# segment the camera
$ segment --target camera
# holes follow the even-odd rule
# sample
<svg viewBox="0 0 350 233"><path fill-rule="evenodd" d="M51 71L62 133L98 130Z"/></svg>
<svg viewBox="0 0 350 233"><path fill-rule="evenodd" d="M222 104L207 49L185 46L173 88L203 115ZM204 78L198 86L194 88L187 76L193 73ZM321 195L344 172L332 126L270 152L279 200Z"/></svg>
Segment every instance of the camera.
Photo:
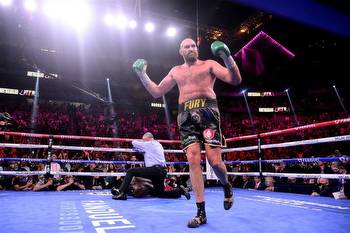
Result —
<svg viewBox="0 0 350 233"><path fill-rule="evenodd" d="M6 126L11 125L13 124L9 121L12 121L12 118L10 114L6 112L2 112L1 114L0 112L0 126Z"/></svg>
<svg viewBox="0 0 350 233"><path fill-rule="evenodd" d="M0 113L0 130L4 130L11 127L12 125L13 127L12 121L11 123L12 119L12 118L10 114L6 112L2 112L4 113Z"/></svg>
<svg viewBox="0 0 350 233"><path fill-rule="evenodd" d="M4 113L0 113L0 121L11 121L12 119L11 115L9 113L5 112Z"/></svg>

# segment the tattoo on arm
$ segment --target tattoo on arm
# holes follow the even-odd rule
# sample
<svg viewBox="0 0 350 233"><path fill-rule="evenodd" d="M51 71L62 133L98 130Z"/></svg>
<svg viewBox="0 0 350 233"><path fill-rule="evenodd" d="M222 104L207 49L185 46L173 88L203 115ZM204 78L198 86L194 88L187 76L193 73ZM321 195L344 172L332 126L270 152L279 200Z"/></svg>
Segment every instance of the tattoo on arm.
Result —
<svg viewBox="0 0 350 233"><path fill-rule="evenodd" d="M230 57L229 57L226 59L224 59L225 66L229 69L232 70L236 68L237 67L236 63L232 57L231 55Z"/></svg>
<svg viewBox="0 0 350 233"><path fill-rule="evenodd" d="M149 85L151 81L147 74L141 74L140 77L140 79L142 83L145 87Z"/></svg>
<svg viewBox="0 0 350 233"><path fill-rule="evenodd" d="M224 57L223 60L227 69L228 69L231 75L231 80L234 85L241 83L241 77L239 69L237 65L232 56L228 56L230 57Z"/></svg>

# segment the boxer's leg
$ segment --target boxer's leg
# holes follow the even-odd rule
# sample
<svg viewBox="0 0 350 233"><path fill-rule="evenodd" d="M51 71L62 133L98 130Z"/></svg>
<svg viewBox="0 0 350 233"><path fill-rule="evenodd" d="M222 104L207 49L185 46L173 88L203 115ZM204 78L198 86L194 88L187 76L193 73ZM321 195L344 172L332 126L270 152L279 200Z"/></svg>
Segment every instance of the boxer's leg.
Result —
<svg viewBox="0 0 350 233"><path fill-rule="evenodd" d="M224 209L227 210L231 208L233 204L233 195L232 188L228 181L227 172L226 166L222 160L221 155L221 148L219 147L214 147L207 145L205 145L205 147L209 164L210 164L214 171L217 177L218 177L224 188L224 201L223 206L224 204Z"/></svg>
<svg viewBox="0 0 350 233"><path fill-rule="evenodd" d="M191 181L195 195L197 208L197 215L188 222L188 227L192 228L197 227L202 224L205 224L207 221L205 209L204 192L204 183L201 164L201 160L200 145L198 142L187 147L186 153L189 164L190 170L190 175Z"/></svg>

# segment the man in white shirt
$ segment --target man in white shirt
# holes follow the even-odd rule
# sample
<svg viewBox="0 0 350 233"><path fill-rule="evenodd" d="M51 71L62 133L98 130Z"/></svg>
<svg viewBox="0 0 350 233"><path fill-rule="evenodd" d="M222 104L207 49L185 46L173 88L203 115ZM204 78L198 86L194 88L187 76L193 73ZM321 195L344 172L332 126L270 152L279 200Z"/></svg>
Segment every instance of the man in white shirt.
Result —
<svg viewBox="0 0 350 233"><path fill-rule="evenodd" d="M61 171L61 167L59 163L55 162L51 162L50 165L50 171L55 172L59 172ZM57 160L57 156L54 152L51 157L52 160ZM54 174L54 178L59 179L60 176L56 174L55 176Z"/></svg>
<svg viewBox="0 0 350 233"><path fill-rule="evenodd" d="M154 140L152 133L148 132L143 135L142 140L133 140L132 143L135 149L144 152L145 167L132 168L128 170L124 179L118 190L115 186L111 191L113 195L112 199L119 200L127 200L127 191L134 176L135 177L139 177L146 178L151 180L153 185L153 195L158 197L165 198L178 198L184 195L188 199L190 199L190 195L187 190L182 186L169 191L164 191L164 180L167 174L165 158L164 153L164 148L158 141Z"/></svg>

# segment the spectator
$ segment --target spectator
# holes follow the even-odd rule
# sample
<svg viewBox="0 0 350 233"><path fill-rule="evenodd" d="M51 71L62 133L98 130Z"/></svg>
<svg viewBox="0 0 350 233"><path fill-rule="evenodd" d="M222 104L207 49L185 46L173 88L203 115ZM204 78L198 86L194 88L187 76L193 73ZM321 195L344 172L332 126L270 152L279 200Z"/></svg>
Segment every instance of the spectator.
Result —
<svg viewBox="0 0 350 233"><path fill-rule="evenodd" d="M254 187L254 183L249 176L243 175L242 178L243 182L242 183L242 188L245 189L253 189Z"/></svg>
<svg viewBox="0 0 350 233"><path fill-rule="evenodd" d="M85 190L85 186L82 184L80 179L76 179L71 176L65 176L61 182L57 187L56 190L58 191L75 190Z"/></svg>
<svg viewBox="0 0 350 233"><path fill-rule="evenodd" d="M265 187L266 185L265 191L270 191L274 192L275 190L274 181L273 177L265 177Z"/></svg>
<svg viewBox="0 0 350 233"><path fill-rule="evenodd" d="M30 176L22 175L18 175L20 176L15 176L12 181L12 186L14 190L19 191L27 191L32 190L34 185L33 184L33 178Z"/></svg>
<svg viewBox="0 0 350 233"><path fill-rule="evenodd" d="M313 192L310 194L313 196L320 196L329 197L333 197L333 192L337 191L335 189L335 188L330 185L329 180L330 179L323 178L319 178L317 184L314 188Z"/></svg>
<svg viewBox="0 0 350 233"><path fill-rule="evenodd" d="M261 178L257 176L255 176L254 179L254 189L259 190L265 190L266 186L264 182L262 182Z"/></svg>
<svg viewBox="0 0 350 233"><path fill-rule="evenodd" d="M38 182L34 185L33 190L34 191L46 191L55 190L54 185L53 177L50 175L42 175L38 177Z"/></svg>

